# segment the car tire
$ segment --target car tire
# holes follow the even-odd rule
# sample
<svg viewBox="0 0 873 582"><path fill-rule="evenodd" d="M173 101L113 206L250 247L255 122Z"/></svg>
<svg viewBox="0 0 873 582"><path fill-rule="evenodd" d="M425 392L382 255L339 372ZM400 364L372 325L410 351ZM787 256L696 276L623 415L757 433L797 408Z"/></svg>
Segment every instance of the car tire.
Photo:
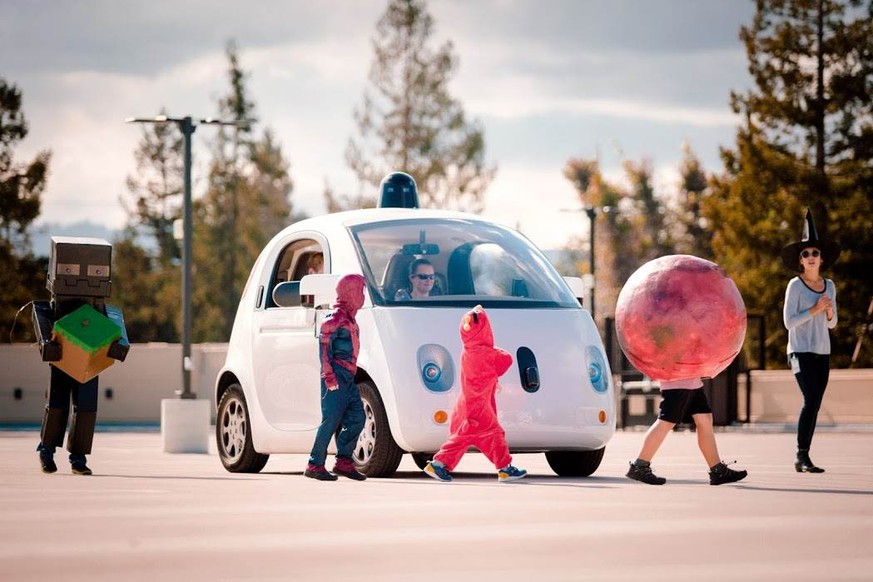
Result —
<svg viewBox="0 0 873 582"><path fill-rule="evenodd" d="M435 453L411 453L412 458L418 468L423 470L428 462L432 461Z"/></svg>
<svg viewBox="0 0 873 582"><path fill-rule="evenodd" d="M253 447L249 413L242 388L237 382L229 386L222 396L218 407L216 423L216 439L219 456L223 465L228 471L238 473L258 473L266 464L270 455L257 453Z"/></svg>
<svg viewBox="0 0 873 582"><path fill-rule="evenodd" d="M404 451L396 444L391 433L382 399L374 385L369 380L358 383L365 414L365 423L354 450L353 459L359 471L370 477L389 477L395 473L401 461Z"/></svg>
<svg viewBox="0 0 873 582"><path fill-rule="evenodd" d="M587 477L594 473L600 465L605 451L605 447L591 451L552 451L546 452L546 458L550 466L557 475L564 477Z"/></svg>

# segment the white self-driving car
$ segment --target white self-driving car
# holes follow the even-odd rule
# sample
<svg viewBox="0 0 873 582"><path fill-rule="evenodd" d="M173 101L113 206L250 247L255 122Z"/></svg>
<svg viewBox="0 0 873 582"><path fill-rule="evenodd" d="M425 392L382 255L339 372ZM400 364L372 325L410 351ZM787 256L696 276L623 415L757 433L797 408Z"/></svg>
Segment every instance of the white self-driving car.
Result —
<svg viewBox="0 0 873 582"><path fill-rule="evenodd" d="M317 337L321 321L334 302L336 283L343 274L360 273L367 279L364 307L356 315L361 330L357 378L367 418L353 457L360 471L370 476L391 476L406 452L422 467L448 436L449 416L460 389L460 321L464 313L479 303L490 313L496 345L513 354L514 364L501 379L497 401L499 417L512 453L544 452L552 469L561 476L589 476L599 467L606 445L615 432L615 403L612 380L602 343L589 312L580 306L581 279L561 277L541 252L517 231L469 214L414 208L378 208L337 213L304 220L285 228L268 243L253 267L240 301L225 363L216 380L217 423L216 436L221 462L231 472L258 472L272 454L309 453L320 421L320 375ZM417 258L427 258L436 270L431 296L417 300L398 292L409 284L408 265ZM309 257L323 253L324 273L306 274Z"/></svg>

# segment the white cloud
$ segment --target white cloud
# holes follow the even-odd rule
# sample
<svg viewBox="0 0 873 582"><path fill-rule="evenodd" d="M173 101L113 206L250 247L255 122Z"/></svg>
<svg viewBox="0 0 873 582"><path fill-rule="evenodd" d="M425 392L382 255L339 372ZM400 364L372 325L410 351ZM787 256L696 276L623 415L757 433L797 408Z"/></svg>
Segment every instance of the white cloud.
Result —
<svg viewBox="0 0 873 582"><path fill-rule="evenodd" d="M501 168L489 189L486 197L487 205L483 217L518 229L541 248L550 249L562 248L571 234L587 232L585 224L587 219L584 213L574 211L581 206L572 184L562 176L561 167L547 168L514 166L510 168Z"/></svg>
<svg viewBox="0 0 873 582"><path fill-rule="evenodd" d="M15 154L19 162L48 147L54 153L41 221L65 223L89 218L117 228L126 220L117 198L124 192L125 177L134 171L133 153L141 134L138 127L122 123L126 117L156 115L163 106L172 115L215 116L217 97L227 89L224 41L236 37L262 128L271 127L291 164L295 206L313 215L324 211L322 192L325 178L340 192L353 192L357 184L344 162L345 143L355 132L352 110L360 104L372 58L371 38L385 2L313 4L288 0L252 12L245 22L233 23L245 10L236 5L216 8L184 30L143 2L133 2L107 22L95 17L96 4L65 5L62 10L78 24L74 28L52 21L64 36L48 33L49 43L27 27L46 26L35 8L28 8L22 26L13 26L19 59L0 49L0 68L15 72L32 132ZM668 168L679 159L682 139L704 144L707 150L699 153L704 163L715 158L715 140L728 141L736 120L727 108L727 96L744 64L741 44L701 42L682 50L683 35L624 41L589 18L607 15L618 23L637 3L595 3L580 8L578 3L513 2L429 2L436 23L435 45L451 38L461 63L451 88L469 116L484 120L487 150L500 170L488 193L486 216L520 228L542 247L560 248L571 234L586 233L586 215L560 211L578 206L575 191L560 171L569 157L596 151L605 173L619 172L620 157L658 156L657 167ZM204 128L195 133L195 179L208 155L205 143L215 130ZM543 27L542 22L559 22L564 16L581 19L579 31L572 23ZM622 144L623 152L600 154L602 144ZM663 50L638 51L638 42L664 44ZM124 30L127 21L138 22L135 32ZM695 23L713 30L721 23ZM735 37L735 22L724 23Z"/></svg>

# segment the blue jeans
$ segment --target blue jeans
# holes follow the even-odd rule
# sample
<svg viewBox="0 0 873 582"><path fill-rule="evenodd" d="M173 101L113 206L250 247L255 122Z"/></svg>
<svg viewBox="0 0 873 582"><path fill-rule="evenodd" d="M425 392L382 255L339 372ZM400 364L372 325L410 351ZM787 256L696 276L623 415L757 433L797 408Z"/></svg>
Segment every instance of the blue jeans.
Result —
<svg viewBox="0 0 873 582"><path fill-rule="evenodd" d="M328 391L323 380L321 386L321 397L322 421L318 429L309 460L310 464L318 466L324 465L326 459L328 446L337 429L342 425L342 429L336 439L337 445L337 457L351 459L357 441L365 421L365 416L359 390L357 386L353 381L339 387L336 391Z"/></svg>

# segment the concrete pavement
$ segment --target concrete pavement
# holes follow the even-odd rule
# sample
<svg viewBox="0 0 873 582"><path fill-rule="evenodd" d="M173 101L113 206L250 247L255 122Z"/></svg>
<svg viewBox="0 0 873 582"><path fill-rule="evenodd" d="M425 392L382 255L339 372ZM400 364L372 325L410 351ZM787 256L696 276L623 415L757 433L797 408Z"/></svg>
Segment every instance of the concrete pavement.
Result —
<svg viewBox="0 0 873 582"><path fill-rule="evenodd" d="M812 458L828 470L822 475L796 474L793 468L793 435L786 433L721 432L717 436L722 456L751 472L747 481L711 488L693 432L671 433L652 466L669 481L664 487L641 485L622 476L643 440L642 432L619 432L611 442L598 473L587 479L556 478L542 455L517 455L514 463L529 470L531 476L517 483L498 484L494 470L480 454L467 454L450 484L440 483L423 475L406 455L395 478L323 483L303 478L304 455L274 456L260 475L227 474L214 451L207 455L164 454L159 433L97 433L89 464L96 473L90 477L72 476L64 455L57 454L59 473L42 475L35 450L37 432L0 432L0 580L413 580L417 579L482 580L528 579L545 580L872 580L873 560L873 433L824 432L816 436Z"/></svg>

